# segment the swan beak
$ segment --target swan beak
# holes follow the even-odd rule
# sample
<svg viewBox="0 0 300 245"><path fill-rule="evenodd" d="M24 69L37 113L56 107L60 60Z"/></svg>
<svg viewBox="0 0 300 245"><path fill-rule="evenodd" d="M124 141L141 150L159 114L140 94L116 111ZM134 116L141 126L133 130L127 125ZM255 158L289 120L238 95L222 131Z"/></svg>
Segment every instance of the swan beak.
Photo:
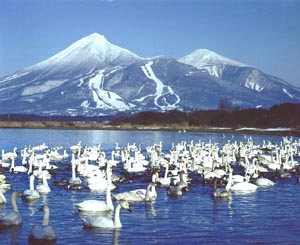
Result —
<svg viewBox="0 0 300 245"><path fill-rule="evenodd" d="M16 197L23 197L23 194L19 192L16 192Z"/></svg>
<svg viewBox="0 0 300 245"><path fill-rule="evenodd" d="M127 209L131 214L132 212L131 207L129 205Z"/></svg>

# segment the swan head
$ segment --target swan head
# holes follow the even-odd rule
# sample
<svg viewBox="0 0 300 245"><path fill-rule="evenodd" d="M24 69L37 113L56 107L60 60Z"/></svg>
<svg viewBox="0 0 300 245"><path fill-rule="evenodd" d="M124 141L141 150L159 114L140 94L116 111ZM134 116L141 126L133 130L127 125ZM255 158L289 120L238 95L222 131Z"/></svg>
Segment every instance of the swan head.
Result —
<svg viewBox="0 0 300 245"><path fill-rule="evenodd" d="M150 182L148 186L150 187L154 187L158 185L154 182Z"/></svg>
<svg viewBox="0 0 300 245"><path fill-rule="evenodd" d="M13 196L17 198L18 197L22 197L23 196L22 193L15 191L17 192L13 192L12 195Z"/></svg>
<svg viewBox="0 0 300 245"><path fill-rule="evenodd" d="M130 212L132 212L130 204L126 201L121 201L123 202L120 202L121 207L129 211Z"/></svg>
<svg viewBox="0 0 300 245"><path fill-rule="evenodd" d="M39 211L48 212L49 212L49 207L47 205L43 205L43 206L39 208Z"/></svg>

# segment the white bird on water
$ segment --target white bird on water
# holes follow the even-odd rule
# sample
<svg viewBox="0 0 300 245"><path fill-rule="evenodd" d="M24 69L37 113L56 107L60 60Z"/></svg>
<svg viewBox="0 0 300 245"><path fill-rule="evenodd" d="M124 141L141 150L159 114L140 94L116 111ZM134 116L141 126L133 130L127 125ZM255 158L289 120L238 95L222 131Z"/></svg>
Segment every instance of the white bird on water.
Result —
<svg viewBox="0 0 300 245"><path fill-rule="evenodd" d="M120 218L120 212L121 208L123 208L131 212L131 208L129 203L126 201L121 201L118 205L115 210L114 219L104 216L82 216L81 218L83 222L85 227L92 228L97 228L110 229L121 228L122 226L122 224Z"/></svg>
<svg viewBox="0 0 300 245"><path fill-rule="evenodd" d="M6 204L7 201L2 191L2 189L0 186L0 204Z"/></svg>
<svg viewBox="0 0 300 245"><path fill-rule="evenodd" d="M75 207L77 207L79 211L90 212L94 212L109 211L114 210L114 208L111 196L111 191L112 185L110 184L108 184L106 190L106 201L96 200L86 200L77 204L75 204Z"/></svg>
<svg viewBox="0 0 300 245"><path fill-rule="evenodd" d="M113 194L113 197L117 200L119 201L124 200L131 202L132 202L151 201L156 199L157 197L157 193L155 187L156 186L155 183L151 182L150 182L146 189L138 189L121 193L115 194Z"/></svg>
<svg viewBox="0 0 300 245"><path fill-rule="evenodd" d="M11 196L12 211L8 211L0 212L0 227L15 226L21 225L23 222L22 217L20 216L18 208L16 202L16 198L18 197L22 197L22 194L18 192L13 192Z"/></svg>
<svg viewBox="0 0 300 245"><path fill-rule="evenodd" d="M29 178L30 178L29 183L30 181L29 185L29 189L25 190L23 193L23 197L26 201L30 201L35 200L41 197L40 196L40 195L38 191L36 189L35 191L34 184L35 177L32 173Z"/></svg>

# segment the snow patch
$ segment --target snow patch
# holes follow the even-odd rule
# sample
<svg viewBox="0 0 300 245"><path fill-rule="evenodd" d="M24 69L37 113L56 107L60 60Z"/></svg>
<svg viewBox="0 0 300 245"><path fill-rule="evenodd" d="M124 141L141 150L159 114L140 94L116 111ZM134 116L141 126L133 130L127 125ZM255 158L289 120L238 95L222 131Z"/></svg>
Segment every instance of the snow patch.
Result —
<svg viewBox="0 0 300 245"><path fill-rule="evenodd" d="M260 73L257 71L255 70L251 72L248 76L245 82L245 87L255 91L260 92L264 89L264 87L258 84L259 79L260 77Z"/></svg>
<svg viewBox="0 0 300 245"><path fill-rule="evenodd" d="M286 88L284 88L282 89L284 93L288 95L290 98L294 99L294 96L290 93L289 92Z"/></svg>
<svg viewBox="0 0 300 245"><path fill-rule="evenodd" d="M79 87L81 87L84 82L84 80L82 79L80 79L80 83L76 86Z"/></svg>
<svg viewBox="0 0 300 245"><path fill-rule="evenodd" d="M93 100L96 104L96 108L103 109L116 109L120 111L124 111L130 109L132 106L123 101L123 100L120 96L115 93L110 91L104 90L103 86L104 80L104 74L105 70L100 70L96 75L89 80L89 88L90 88L92 92ZM87 103L83 104L87 106Z"/></svg>
<svg viewBox="0 0 300 245"><path fill-rule="evenodd" d="M29 73L29 70L28 72L18 73L20 72L16 73L12 74L14 75L9 76L2 80L1 79L1 83L15 79L19 78Z"/></svg>
<svg viewBox="0 0 300 245"><path fill-rule="evenodd" d="M292 129L288 128L279 127L277 128L240 128L235 130L238 131L245 131L249 130L254 131L289 131Z"/></svg>
<svg viewBox="0 0 300 245"><path fill-rule="evenodd" d="M86 108L88 108L90 104L88 101L89 100L86 100L81 103L81 107Z"/></svg>
<svg viewBox="0 0 300 245"><path fill-rule="evenodd" d="M35 94L43 93L48 92L48 91L58 87L62 85L67 80L48 80L50 81L46 81L44 84L33 86L25 87L21 95L23 96L27 96Z"/></svg>

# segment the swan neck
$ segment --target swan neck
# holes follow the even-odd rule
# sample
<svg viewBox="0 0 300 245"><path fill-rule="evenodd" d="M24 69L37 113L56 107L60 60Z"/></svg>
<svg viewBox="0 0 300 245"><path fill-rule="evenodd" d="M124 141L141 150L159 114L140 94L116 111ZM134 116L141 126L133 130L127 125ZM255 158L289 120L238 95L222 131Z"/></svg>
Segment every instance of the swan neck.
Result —
<svg viewBox="0 0 300 245"><path fill-rule="evenodd" d="M110 185L107 186L106 195L106 203L108 207L109 207L112 211L114 208L111 196L111 190Z"/></svg>
<svg viewBox="0 0 300 245"><path fill-rule="evenodd" d="M164 178L167 179L168 175L169 167L168 162L166 165Z"/></svg>
<svg viewBox="0 0 300 245"><path fill-rule="evenodd" d="M120 212L121 206L119 203L115 211L114 222L114 224L115 228L123 227L122 226L120 218Z"/></svg>
<svg viewBox="0 0 300 245"><path fill-rule="evenodd" d="M225 188L226 190L230 190L232 186L232 171L230 171L229 176L228 182Z"/></svg>
<svg viewBox="0 0 300 245"><path fill-rule="evenodd" d="M49 218L50 212L48 207L44 207L43 212L44 210L43 222L43 226L45 226L49 224Z"/></svg>
<svg viewBox="0 0 300 245"><path fill-rule="evenodd" d="M149 191L151 187L149 184L146 190L145 197L145 201L149 201L150 200L150 196L149 192L151 191Z"/></svg>
<svg viewBox="0 0 300 245"><path fill-rule="evenodd" d="M5 204L7 201L2 191L1 192L1 187L0 190L0 199L2 199Z"/></svg>
<svg viewBox="0 0 300 245"><path fill-rule="evenodd" d="M31 175L30 178L30 187L29 185L30 189L30 190L34 190L34 175Z"/></svg>
<svg viewBox="0 0 300 245"><path fill-rule="evenodd" d="M13 193L11 197L12 210L17 213L19 213L19 212L16 202L16 193Z"/></svg>
<svg viewBox="0 0 300 245"><path fill-rule="evenodd" d="M72 178L76 178L75 165L76 164L72 162Z"/></svg>
<svg viewBox="0 0 300 245"><path fill-rule="evenodd" d="M48 186L48 184L46 174L47 173L43 172L43 184L47 186Z"/></svg>

